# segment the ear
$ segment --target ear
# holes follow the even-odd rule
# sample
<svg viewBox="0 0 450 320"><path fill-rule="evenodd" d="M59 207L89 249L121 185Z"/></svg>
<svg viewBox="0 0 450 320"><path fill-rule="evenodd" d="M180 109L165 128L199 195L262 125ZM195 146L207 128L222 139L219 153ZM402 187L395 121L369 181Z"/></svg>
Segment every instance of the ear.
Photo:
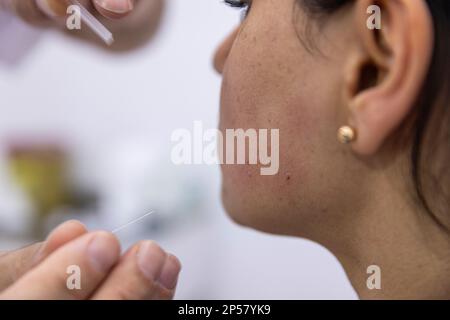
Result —
<svg viewBox="0 0 450 320"><path fill-rule="evenodd" d="M412 110L415 101L423 85L430 65L434 43L434 33L431 15L425 0L378 0L377 4L381 11L381 28L372 30L368 26L368 22L371 17L368 8L374 4L372 0L362 0L355 3L355 27L357 31L359 44L351 55L350 60L350 76L347 82L349 113L349 124L356 129L357 137L352 146L355 152L362 155L370 155L376 153L386 140L401 124Z"/></svg>

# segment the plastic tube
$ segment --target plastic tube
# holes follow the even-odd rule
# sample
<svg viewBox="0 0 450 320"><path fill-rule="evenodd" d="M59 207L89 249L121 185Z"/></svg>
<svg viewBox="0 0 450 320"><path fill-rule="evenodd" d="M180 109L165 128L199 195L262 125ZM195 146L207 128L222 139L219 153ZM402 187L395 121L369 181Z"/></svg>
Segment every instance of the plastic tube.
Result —
<svg viewBox="0 0 450 320"><path fill-rule="evenodd" d="M108 45L111 45L114 41L113 34L94 16L85 8L81 4L78 0L69 0L70 3L79 7L80 9L81 19L83 23L87 26L97 35Z"/></svg>

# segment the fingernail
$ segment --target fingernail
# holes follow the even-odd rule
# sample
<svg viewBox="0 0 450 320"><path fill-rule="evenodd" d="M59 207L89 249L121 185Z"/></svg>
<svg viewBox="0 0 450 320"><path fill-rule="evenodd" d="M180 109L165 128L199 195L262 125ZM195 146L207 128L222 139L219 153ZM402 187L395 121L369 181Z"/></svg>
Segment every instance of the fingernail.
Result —
<svg viewBox="0 0 450 320"><path fill-rule="evenodd" d="M155 243L151 241L144 241L140 246L137 255L138 261L138 265L142 273L150 280L155 281L160 275L166 256L165 252Z"/></svg>
<svg viewBox="0 0 450 320"><path fill-rule="evenodd" d="M174 290L177 284L179 274L181 270L181 265L179 261L175 256L171 255L169 255L166 260L159 278L158 281L162 286L169 290Z"/></svg>
<svg viewBox="0 0 450 320"><path fill-rule="evenodd" d="M112 236L104 232L96 234L91 240L88 245L88 254L92 264L95 269L99 272L106 272L114 265L118 258L119 254L117 248L113 242L111 238Z"/></svg>
<svg viewBox="0 0 450 320"><path fill-rule="evenodd" d="M113 13L122 14L132 11L134 7L134 1L132 0L94 0L97 5L105 10Z"/></svg>

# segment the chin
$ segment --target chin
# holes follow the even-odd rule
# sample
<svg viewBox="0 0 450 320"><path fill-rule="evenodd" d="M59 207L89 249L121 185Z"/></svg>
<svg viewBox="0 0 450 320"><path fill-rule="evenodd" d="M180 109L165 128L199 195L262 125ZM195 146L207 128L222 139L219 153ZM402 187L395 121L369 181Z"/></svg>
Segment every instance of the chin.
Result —
<svg viewBox="0 0 450 320"><path fill-rule="evenodd" d="M244 205L242 203L242 198L236 198L236 195L232 194L234 193L228 189L224 183L222 186L221 200L222 198L222 204L227 214L231 219L234 222L239 225L247 227L252 227L251 220L248 216L249 214L249 210L244 209ZM241 197L245 197L245 195L241 195Z"/></svg>
<svg viewBox="0 0 450 320"><path fill-rule="evenodd" d="M282 206L273 207L273 203L280 203L273 201L270 195L265 196L258 192L257 187L242 188L242 185L238 186L232 185L227 183L225 178L222 184L222 203L225 210L232 221L241 226L267 233L281 235L292 235L288 230L292 224L291 220L285 221L281 217L288 218L290 215L283 214L284 211Z"/></svg>

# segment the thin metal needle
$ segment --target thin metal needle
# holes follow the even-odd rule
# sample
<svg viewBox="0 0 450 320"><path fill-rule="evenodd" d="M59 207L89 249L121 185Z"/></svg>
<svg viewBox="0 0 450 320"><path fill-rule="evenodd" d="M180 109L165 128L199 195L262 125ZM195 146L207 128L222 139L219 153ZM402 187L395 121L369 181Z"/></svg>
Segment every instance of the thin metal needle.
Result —
<svg viewBox="0 0 450 320"><path fill-rule="evenodd" d="M154 213L156 212L152 211L148 213L127 223L122 226L121 226L117 228L110 232L114 234L126 228L132 224L133 224L141 220Z"/></svg>

